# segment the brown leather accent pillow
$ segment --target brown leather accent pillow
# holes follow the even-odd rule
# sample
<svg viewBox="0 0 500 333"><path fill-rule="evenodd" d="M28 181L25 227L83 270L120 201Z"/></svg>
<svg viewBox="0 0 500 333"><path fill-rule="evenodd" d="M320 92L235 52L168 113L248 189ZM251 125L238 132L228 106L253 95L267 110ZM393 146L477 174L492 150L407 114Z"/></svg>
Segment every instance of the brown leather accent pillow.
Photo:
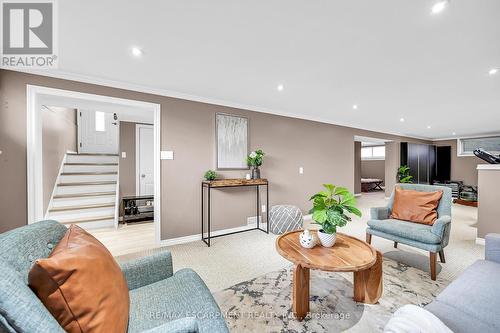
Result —
<svg viewBox="0 0 500 333"><path fill-rule="evenodd" d="M48 257L44 259L38 259L30 270L28 279L29 285L52 315L67 332L126 332L128 327L129 307L129 293L127 283L121 270L109 251L96 239L78 226L72 225Z"/></svg>
<svg viewBox="0 0 500 333"><path fill-rule="evenodd" d="M442 191L429 192L425 192L413 190L406 190L396 187L395 190L394 201L391 216L391 218L429 225L433 225L437 217L437 212L436 210L443 193Z"/></svg>

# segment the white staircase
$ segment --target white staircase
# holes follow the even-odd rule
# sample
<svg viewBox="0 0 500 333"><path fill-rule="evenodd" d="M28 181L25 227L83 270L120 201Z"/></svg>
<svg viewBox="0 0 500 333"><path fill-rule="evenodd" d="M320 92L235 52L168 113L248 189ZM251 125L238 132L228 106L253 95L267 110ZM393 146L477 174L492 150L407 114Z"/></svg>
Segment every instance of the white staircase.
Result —
<svg viewBox="0 0 500 333"><path fill-rule="evenodd" d="M112 154L87 154L67 153L63 161L46 214L46 219L53 219L65 224L76 224L86 229L109 227L118 227L118 194L119 184L118 169L119 156Z"/></svg>

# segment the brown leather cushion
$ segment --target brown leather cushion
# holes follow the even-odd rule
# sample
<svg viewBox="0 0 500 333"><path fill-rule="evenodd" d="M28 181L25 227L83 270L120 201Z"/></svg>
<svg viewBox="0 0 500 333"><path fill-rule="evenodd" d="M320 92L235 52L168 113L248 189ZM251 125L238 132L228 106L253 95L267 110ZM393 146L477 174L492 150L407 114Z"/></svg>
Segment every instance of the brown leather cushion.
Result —
<svg viewBox="0 0 500 333"><path fill-rule="evenodd" d="M108 250L96 239L78 226L72 225L51 253L47 259L37 259L29 274L29 285L49 311L67 332L127 332L129 309L129 294L126 280L120 268Z"/></svg>
<svg viewBox="0 0 500 333"><path fill-rule="evenodd" d="M437 212L436 210L443 193L442 191L430 192L426 192L411 190L406 190L396 187L395 190L394 201L391 216L391 218L429 225L433 225L437 217Z"/></svg>

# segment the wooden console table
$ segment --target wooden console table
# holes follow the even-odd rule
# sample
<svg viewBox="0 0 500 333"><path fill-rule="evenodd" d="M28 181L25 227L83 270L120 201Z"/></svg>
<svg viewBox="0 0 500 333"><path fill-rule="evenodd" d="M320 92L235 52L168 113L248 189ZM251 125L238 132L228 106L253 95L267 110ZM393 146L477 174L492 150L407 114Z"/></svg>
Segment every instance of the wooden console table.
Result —
<svg viewBox="0 0 500 333"><path fill-rule="evenodd" d="M201 186L201 226L202 240L210 247L211 238L215 238L232 234L254 230L260 230L269 234L269 184L267 179L220 179L222 180L202 181ZM211 204L211 189L217 189L228 188L231 187L256 187L256 210L257 224L255 228L248 229L222 234L218 234L214 236L211 235L211 212L210 208ZM266 230L260 228L260 186L266 186ZM207 237L205 237L204 220L204 201L205 194L204 196L205 188L207 193Z"/></svg>

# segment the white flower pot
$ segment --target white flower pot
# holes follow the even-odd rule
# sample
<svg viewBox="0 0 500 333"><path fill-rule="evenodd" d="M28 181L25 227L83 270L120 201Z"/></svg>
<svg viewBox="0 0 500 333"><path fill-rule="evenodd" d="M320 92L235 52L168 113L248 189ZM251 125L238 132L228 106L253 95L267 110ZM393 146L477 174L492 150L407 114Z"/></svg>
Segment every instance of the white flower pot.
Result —
<svg viewBox="0 0 500 333"><path fill-rule="evenodd" d="M321 231L323 230L318 230L318 237L320 241L322 246L327 247L331 247L335 244L336 240L336 233L330 234L328 234Z"/></svg>

